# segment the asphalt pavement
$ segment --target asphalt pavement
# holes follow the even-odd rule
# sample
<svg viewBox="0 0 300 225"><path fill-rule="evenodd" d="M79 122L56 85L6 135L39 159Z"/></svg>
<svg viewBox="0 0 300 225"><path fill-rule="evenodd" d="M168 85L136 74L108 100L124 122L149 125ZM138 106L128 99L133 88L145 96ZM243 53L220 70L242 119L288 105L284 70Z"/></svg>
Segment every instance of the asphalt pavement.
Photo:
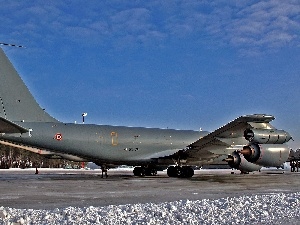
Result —
<svg viewBox="0 0 300 225"><path fill-rule="evenodd" d="M278 193L292 193L300 191L300 173L292 173L288 171L276 170L265 170L261 172L256 172L248 174L241 174L235 170L233 175L231 170L196 170L194 176L188 179L176 178L169 178L164 171L158 173L158 175L153 177L134 177L131 170L108 170L108 178L101 178L101 170L39 169L39 174L35 174L35 169L10 169L8 170L0 170L0 206L24 209L47 209L64 208L69 206L78 207L117 205L140 203L157 203L174 201L179 200L187 200L216 199L230 197L236 197L244 195Z"/></svg>

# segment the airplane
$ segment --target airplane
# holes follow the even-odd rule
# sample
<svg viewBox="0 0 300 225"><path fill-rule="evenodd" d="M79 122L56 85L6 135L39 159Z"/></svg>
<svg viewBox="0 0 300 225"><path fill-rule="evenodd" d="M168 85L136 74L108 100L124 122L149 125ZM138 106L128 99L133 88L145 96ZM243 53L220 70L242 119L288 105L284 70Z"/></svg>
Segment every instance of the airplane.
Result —
<svg viewBox="0 0 300 225"><path fill-rule="evenodd" d="M76 161L93 162L105 169L119 165L134 166L133 174L137 176L156 175L158 169L163 167L167 168L168 177L190 178L194 175L193 167L208 164L228 163L230 167L246 172L256 171L263 167L274 167L282 165L288 159L290 151L286 143L292 138L288 132L277 129L270 124L275 116L264 114L257 114L241 116L212 132L203 131L134 127L103 125L67 123L61 122L51 116L43 109L38 104L4 52L0 47L0 145L7 145L41 154L47 156L56 156Z"/></svg>

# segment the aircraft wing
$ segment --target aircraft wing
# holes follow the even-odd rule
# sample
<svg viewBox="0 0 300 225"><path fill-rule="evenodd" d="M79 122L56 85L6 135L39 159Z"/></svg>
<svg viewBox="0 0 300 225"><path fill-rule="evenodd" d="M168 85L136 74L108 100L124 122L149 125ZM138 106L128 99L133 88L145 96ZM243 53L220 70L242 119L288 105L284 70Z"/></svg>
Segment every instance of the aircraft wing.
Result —
<svg viewBox="0 0 300 225"><path fill-rule="evenodd" d="M274 116L262 114L256 114L252 115L248 115L239 117L205 136L192 143L188 146L186 150L180 151L169 157L187 160L187 164L200 164L206 162L210 162L221 155L226 155L230 154L235 150L241 149L243 145L247 144L248 142L244 137L244 131L249 128L256 128L271 129L273 128L269 122L275 119ZM192 163L197 162L199 163Z"/></svg>
<svg viewBox="0 0 300 225"><path fill-rule="evenodd" d="M25 133L30 131L25 128L15 123L4 118L0 117L0 133Z"/></svg>

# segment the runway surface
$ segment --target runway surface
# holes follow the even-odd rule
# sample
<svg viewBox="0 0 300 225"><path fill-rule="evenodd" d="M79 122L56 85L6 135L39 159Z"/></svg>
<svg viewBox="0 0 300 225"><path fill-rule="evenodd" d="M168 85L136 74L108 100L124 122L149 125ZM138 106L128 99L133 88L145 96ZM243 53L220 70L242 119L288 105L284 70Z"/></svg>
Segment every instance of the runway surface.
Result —
<svg viewBox="0 0 300 225"><path fill-rule="evenodd" d="M265 171L246 174L239 174L239 171L235 171L235 174L231 174L231 170L196 170L194 177L187 179L173 178L169 178L165 172L159 172L157 176L153 177L134 177L131 170L108 170L109 177L106 179L101 178L101 170L94 170L40 169L36 176L34 169L10 169L8 170L0 170L0 198L1 206L22 209L50 209L71 207L80 207L118 205L142 203L161 203L187 199L192 200L213 199L217 199L229 197L235 197L274 193L294 193L300 191L300 173L292 173L288 171Z"/></svg>

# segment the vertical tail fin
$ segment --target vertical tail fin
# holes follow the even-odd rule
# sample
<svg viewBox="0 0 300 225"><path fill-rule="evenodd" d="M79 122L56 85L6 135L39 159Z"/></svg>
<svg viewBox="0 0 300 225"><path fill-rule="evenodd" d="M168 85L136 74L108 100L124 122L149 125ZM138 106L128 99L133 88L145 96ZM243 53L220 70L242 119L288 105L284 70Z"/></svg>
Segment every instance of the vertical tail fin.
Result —
<svg viewBox="0 0 300 225"><path fill-rule="evenodd" d="M58 121L52 117L41 108L33 97L13 66L7 57L2 49L0 47L0 117L13 121L18 122L53 122Z"/></svg>

